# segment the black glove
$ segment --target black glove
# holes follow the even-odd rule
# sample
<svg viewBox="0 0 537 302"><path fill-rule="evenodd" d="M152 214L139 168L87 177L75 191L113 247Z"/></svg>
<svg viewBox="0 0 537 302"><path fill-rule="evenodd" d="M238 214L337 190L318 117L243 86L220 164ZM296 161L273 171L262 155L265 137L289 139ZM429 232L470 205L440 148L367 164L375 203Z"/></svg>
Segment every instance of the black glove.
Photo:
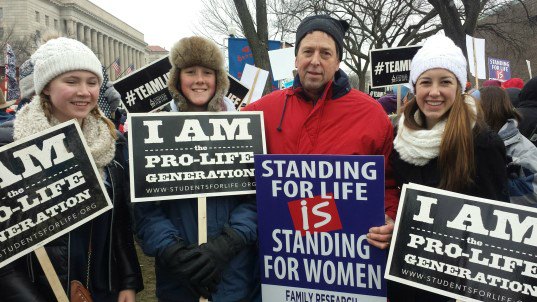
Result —
<svg viewBox="0 0 537 302"><path fill-rule="evenodd" d="M507 166L507 174L508 178L513 179L517 179L523 176L524 175L521 165L513 162L510 162Z"/></svg>
<svg viewBox="0 0 537 302"><path fill-rule="evenodd" d="M182 281L188 281L192 276L195 271L193 270L188 270L188 266L184 266L192 259L192 251L195 246L187 246L182 238L177 238L176 242L165 249L161 254L158 259L161 267L165 267L169 271L177 278Z"/></svg>
<svg viewBox="0 0 537 302"><path fill-rule="evenodd" d="M194 297L203 297L207 299L210 299L211 297L211 293L217 291L215 290L211 291L206 287L199 285L194 285L189 282L187 282L186 284L185 282L185 287L189 290Z"/></svg>
<svg viewBox="0 0 537 302"><path fill-rule="evenodd" d="M193 286L205 288L211 292L215 292L218 284L220 282L223 270L232 258L245 247L246 243L232 228L224 228L222 234L215 238L209 241L186 253L185 257L191 260L186 265L185 270L194 272L190 279Z"/></svg>

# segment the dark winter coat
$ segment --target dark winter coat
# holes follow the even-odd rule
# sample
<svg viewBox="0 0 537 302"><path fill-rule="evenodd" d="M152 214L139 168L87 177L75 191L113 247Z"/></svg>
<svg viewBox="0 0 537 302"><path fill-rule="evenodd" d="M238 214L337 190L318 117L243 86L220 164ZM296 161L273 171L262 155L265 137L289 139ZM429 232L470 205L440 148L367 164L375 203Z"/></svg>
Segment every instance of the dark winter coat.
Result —
<svg viewBox="0 0 537 302"><path fill-rule="evenodd" d="M518 106L517 104L516 108L521 114L523 118L518 127L521 133L531 141L537 146L537 137L530 137L537 126L537 77L535 77L528 81L520 92Z"/></svg>
<svg viewBox="0 0 537 302"><path fill-rule="evenodd" d="M140 243L145 254L155 257L155 267L157 282L156 294L158 298L164 301L178 301L177 297L181 297L180 301L197 301L199 297L194 297L189 290L180 284L181 280L174 277L166 266L159 261L159 257L165 249L175 243L178 237L183 239L187 245L198 244L197 199L187 199L156 202L137 203L134 208L137 234L141 241ZM255 275L257 264L256 260L257 218L255 199L250 196L223 196L207 198L207 238L214 238L221 234L225 227L230 227L238 233L247 243L247 247L234 257L225 268L222 279L218 286L217 292L212 295L212 301L241 301L251 295L256 284Z"/></svg>
<svg viewBox="0 0 537 302"><path fill-rule="evenodd" d="M55 269L65 290L69 293L69 281L75 279L85 283L87 262L88 241L91 225L93 225L92 238L93 252L92 256L90 288L93 294L107 295L111 293L110 299L117 300L117 293L122 290L131 289L138 291L143 290L143 282L132 236L129 195L126 174L127 168L123 154L126 147L125 139L121 137L116 141L116 152L114 160L105 167L106 178L104 182L113 205L113 210L107 212L69 233L49 243L45 247ZM29 256L21 258L12 264L0 269L0 291L2 295L2 301L10 302L31 301L55 301L53 294L34 254ZM0 126L0 146L4 145L13 141L13 122L9 122Z"/></svg>
<svg viewBox="0 0 537 302"><path fill-rule="evenodd" d="M474 136L474 151L476 163L476 174L473 185L467 189L458 193L508 202L509 200L507 185L507 175L506 170L507 160L505 147L500 137L490 129L483 129ZM437 167L438 163L438 158L431 159L425 166L419 166L406 162L400 158L399 153L394 149L390 157L390 161L396 181L400 185L410 182L433 187L438 187L440 180L440 172Z"/></svg>
<svg viewBox="0 0 537 302"><path fill-rule="evenodd" d="M509 202L506 167L507 161L505 148L503 142L498 135L489 129L483 129L474 136L474 151L476 162L476 175L474 179L474 184L466 190L459 192L464 194L502 201ZM425 166L419 166L403 161L395 148L390 157L390 162L392 166L396 181L401 186L409 182L434 187L438 187L440 180L440 174L437 166L438 162L438 158L431 159ZM436 302L455 301L444 296L438 295L412 287L393 282L388 282L388 297L391 302Z"/></svg>
<svg viewBox="0 0 537 302"><path fill-rule="evenodd" d="M155 202L137 203L134 208L136 227L136 232L144 253L155 258L155 269L157 281L156 294L160 301L180 301L176 298L181 296L181 302L198 301L199 297L194 297L188 289L180 284L180 280L172 276L168 268L159 261L159 257L165 249L175 243L178 237L184 240L187 245L198 244L198 230L197 199L186 199ZM224 270L222 280L218 286L217 292L212 294L212 301L249 301L249 297L256 294L256 287L259 282L257 255L257 214L255 196L222 196L207 198L207 233L209 239L219 236L225 227L230 227L238 233L246 243L246 248L233 257ZM220 97L217 104L223 104L228 111L235 111L233 104ZM179 110L177 102L171 101L171 111L175 112Z"/></svg>
<svg viewBox="0 0 537 302"><path fill-rule="evenodd" d="M0 110L0 124L2 124L9 121L14 119L15 117L14 115L9 113L4 110Z"/></svg>

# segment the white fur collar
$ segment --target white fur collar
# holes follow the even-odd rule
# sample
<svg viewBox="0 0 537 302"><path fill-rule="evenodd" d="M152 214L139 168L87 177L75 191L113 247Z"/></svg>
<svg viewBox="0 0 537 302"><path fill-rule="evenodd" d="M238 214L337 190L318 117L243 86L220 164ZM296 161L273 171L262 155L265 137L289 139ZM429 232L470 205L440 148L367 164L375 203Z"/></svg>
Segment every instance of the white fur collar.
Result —
<svg viewBox="0 0 537 302"><path fill-rule="evenodd" d="M112 161L115 155L115 141L111 134L107 125L104 121L97 118L90 114L84 119L81 129L95 163L102 175L105 166ZM56 118L52 117L49 123L42 108L40 96L34 96L31 102L17 113L14 123L14 140L18 140L36 133L43 131L60 123Z"/></svg>

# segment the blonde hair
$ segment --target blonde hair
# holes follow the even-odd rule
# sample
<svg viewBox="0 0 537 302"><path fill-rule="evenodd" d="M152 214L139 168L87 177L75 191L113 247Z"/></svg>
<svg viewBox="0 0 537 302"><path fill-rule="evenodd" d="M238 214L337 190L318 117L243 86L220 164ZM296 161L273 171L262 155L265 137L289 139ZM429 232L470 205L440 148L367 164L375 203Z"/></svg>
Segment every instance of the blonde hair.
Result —
<svg viewBox="0 0 537 302"><path fill-rule="evenodd" d="M476 164L474 152L474 132L485 127L480 106L476 102L476 112L465 102L465 98L472 96L462 94L462 88L458 83L455 100L451 108L445 113L446 123L440 146L438 161L438 166L440 174L440 179L439 188L457 192L463 191L467 188L474 184L473 180L476 174ZM425 129L425 123L421 124L414 117L417 110L422 121L425 121L424 113L420 111L415 97L403 108L403 113L405 117L404 125L412 130ZM475 123L474 127L471 126Z"/></svg>
<svg viewBox="0 0 537 302"><path fill-rule="evenodd" d="M103 115L101 111L97 104L90 112L95 118L100 119L107 125L111 135L115 140L118 138L115 126L112 121L107 118ZM50 122L53 115L52 112L52 104L50 100L49 96L41 92L40 96L41 100L41 105L45 115L48 121Z"/></svg>

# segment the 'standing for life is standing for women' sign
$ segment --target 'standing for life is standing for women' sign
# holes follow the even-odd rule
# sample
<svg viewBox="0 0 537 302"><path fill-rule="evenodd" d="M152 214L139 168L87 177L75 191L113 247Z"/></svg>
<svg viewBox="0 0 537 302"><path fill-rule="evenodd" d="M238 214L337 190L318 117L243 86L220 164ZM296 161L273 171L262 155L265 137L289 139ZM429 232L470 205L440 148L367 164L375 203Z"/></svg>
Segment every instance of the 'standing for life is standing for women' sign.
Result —
<svg viewBox="0 0 537 302"><path fill-rule="evenodd" d="M386 302L386 287L383 276L387 253L367 244L366 235L370 227L384 225L384 158L380 156L275 155L255 155L255 165L257 192L259 244L260 246L262 291L263 301L291 302L298 301L319 302L323 301Z"/></svg>

